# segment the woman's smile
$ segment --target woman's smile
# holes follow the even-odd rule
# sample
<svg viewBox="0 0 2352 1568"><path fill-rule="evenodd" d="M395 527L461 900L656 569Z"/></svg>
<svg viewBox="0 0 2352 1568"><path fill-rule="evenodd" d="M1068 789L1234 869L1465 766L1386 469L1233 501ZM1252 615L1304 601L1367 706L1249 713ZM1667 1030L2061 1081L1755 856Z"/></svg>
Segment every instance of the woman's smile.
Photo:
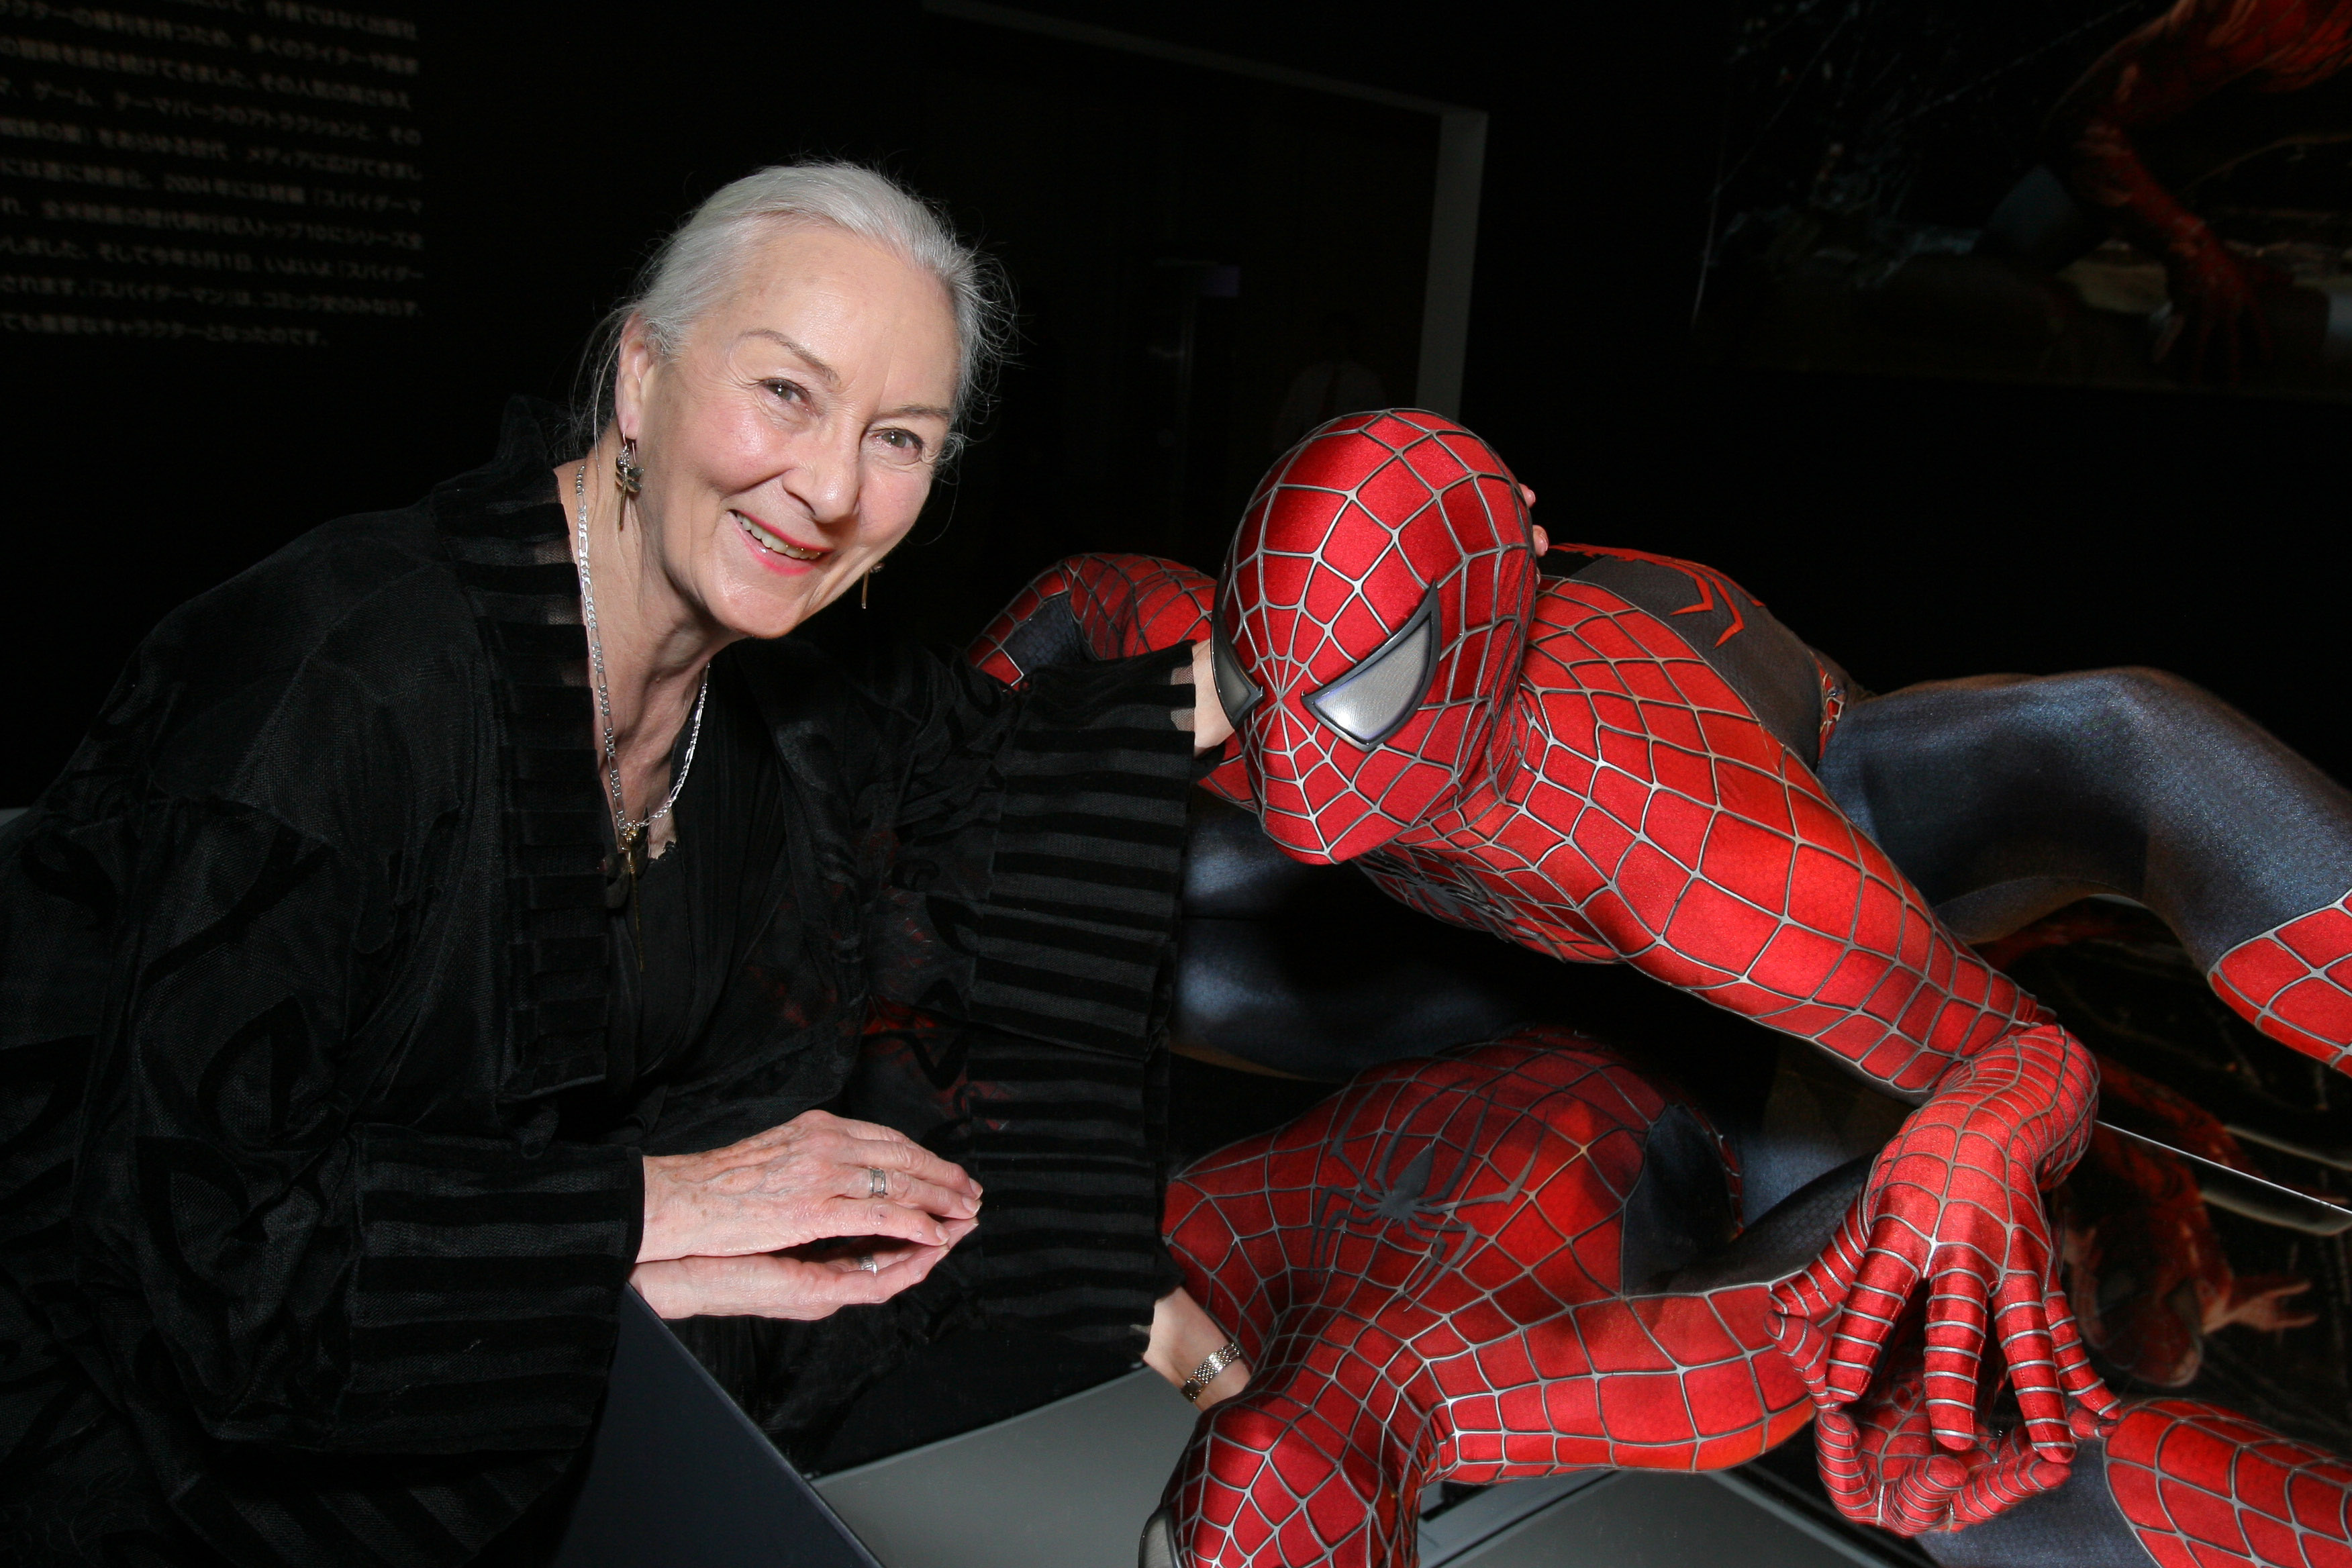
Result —
<svg viewBox="0 0 2352 1568"><path fill-rule="evenodd" d="M749 514L730 509L729 514L740 532L752 547L754 558L764 568L784 574L798 575L833 553L830 547L803 545L788 539Z"/></svg>

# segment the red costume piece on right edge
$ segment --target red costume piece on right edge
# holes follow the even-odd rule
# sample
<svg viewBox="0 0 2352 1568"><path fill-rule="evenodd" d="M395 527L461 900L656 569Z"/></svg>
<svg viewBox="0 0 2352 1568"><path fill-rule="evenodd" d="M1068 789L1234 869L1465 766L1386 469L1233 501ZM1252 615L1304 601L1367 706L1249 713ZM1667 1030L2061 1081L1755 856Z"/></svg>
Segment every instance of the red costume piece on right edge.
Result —
<svg viewBox="0 0 2352 1568"><path fill-rule="evenodd" d="M2212 966L2208 978L2221 997L2265 1034L2341 1071L2352 1048L2352 893L2344 900L2284 923L2234 948Z"/></svg>
<svg viewBox="0 0 2352 1568"><path fill-rule="evenodd" d="M2352 1465L2309 1445L2285 1438L2254 1423L2192 1400L2164 1399L2132 1407L2106 1439L2106 1479L2113 1495L2147 1552L2161 1568L2210 1568L2219 1563L2251 1563L2271 1568L2352 1568Z"/></svg>

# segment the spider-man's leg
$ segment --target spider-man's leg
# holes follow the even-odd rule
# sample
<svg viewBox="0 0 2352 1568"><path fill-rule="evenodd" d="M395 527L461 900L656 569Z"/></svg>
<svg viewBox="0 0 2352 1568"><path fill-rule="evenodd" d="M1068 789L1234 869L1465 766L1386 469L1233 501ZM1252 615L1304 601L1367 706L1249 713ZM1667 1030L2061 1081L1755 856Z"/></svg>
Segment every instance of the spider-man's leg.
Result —
<svg viewBox="0 0 2352 1568"><path fill-rule="evenodd" d="M1483 1484L1600 1465L1689 1470L1740 1464L1803 1428L1811 1412L1802 1384L1775 1344L1767 1282L1801 1268L1851 1205L1861 1170L1816 1186L1724 1250L1732 1199L1724 1149L1702 1121L1613 1054L1564 1030L1524 1029L1502 1043L1380 1067L1285 1129L1212 1154L1171 1185L1170 1243L1193 1294L1240 1339L1255 1372L1250 1388L1200 1424L1147 1537L1146 1559L1192 1568L1410 1568L1415 1497L1439 1476Z"/></svg>
<svg viewBox="0 0 2352 1568"><path fill-rule="evenodd" d="M2024 1500L1991 1519L1959 1531L1919 1535L1916 1542L1945 1568L2034 1568L2063 1563L2073 1568L2312 1568L2352 1563L2352 1466L2319 1448L2287 1438L2221 1409L2192 1400L2164 1399L2131 1405L2105 1440L2081 1443L2072 1475L2056 1489Z"/></svg>
<svg viewBox="0 0 2352 1568"><path fill-rule="evenodd" d="M2119 669L2036 679L2003 676L1924 684L1853 705L1840 722L1822 759L1822 782L1966 939L1988 941L2090 892L2117 892L2145 903L2172 928L2228 1003L2271 1036L2335 1066L2352 1043L2352 795L2230 706L2186 681L2152 670Z"/></svg>

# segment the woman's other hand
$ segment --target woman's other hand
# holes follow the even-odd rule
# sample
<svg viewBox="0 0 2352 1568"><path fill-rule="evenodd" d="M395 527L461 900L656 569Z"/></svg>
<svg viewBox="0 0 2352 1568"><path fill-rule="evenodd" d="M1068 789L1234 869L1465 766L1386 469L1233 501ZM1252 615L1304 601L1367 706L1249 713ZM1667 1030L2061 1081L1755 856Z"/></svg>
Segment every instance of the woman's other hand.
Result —
<svg viewBox="0 0 2352 1568"><path fill-rule="evenodd" d="M1195 706L1191 715L1179 714L1177 727L1193 730L1196 753L1203 753L1221 748L1234 731L1216 691L1212 658L1212 643L1205 639L1193 643L1189 678L1195 689ZM1188 679L1187 671L1178 670L1174 678L1179 682Z"/></svg>
<svg viewBox="0 0 2352 1568"><path fill-rule="evenodd" d="M1229 1342L1230 1335L1181 1288L1157 1302L1143 1361L1180 1391L1195 1371ZM1241 1393L1250 1381L1250 1370L1244 1361L1232 1362L1201 1391L1195 1403L1202 1410Z"/></svg>
<svg viewBox="0 0 2352 1568"><path fill-rule="evenodd" d="M646 1265L692 1258L701 1262L776 1253L816 1241L846 1237L881 1237L942 1252L961 1237L979 1212L982 1189L969 1174L893 1130L812 1110L783 1124L720 1149L693 1154L644 1157L645 1217L638 1263ZM756 1266L745 1277L763 1274Z"/></svg>
<svg viewBox="0 0 2352 1568"><path fill-rule="evenodd" d="M784 1254L725 1257L696 1256L637 1265L630 1281L659 1316L670 1320L699 1315L754 1316L806 1321L823 1319L842 1307L878 1303L919 1282L978 1223L969 1218L945 1222L949 1241L938 1246L878 1242L862 1252L828 1248L825 1258Z"/></svg>

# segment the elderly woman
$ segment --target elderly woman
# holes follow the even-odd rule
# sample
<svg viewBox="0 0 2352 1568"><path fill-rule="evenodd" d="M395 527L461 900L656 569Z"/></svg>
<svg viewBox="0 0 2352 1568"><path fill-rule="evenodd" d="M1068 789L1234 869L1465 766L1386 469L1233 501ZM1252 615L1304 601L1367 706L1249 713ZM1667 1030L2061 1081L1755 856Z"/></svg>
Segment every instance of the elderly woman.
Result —
<svg viewBox="0 0 2352 1568"><path fill-rule="evenodd" d="M516 405L494 460L405 510L333 521L169 616L141 648L69 767L0 841L0 1528L20 1563L454 1564L515 1547L549 1514L600 1405L620 1291L633 1283L663 1314L778 1321L755 1351L785 1424L847 1396L958 1310L950 1253L981 1222L981 1184L885 1125L835 1116L864 1030L894 1007L966 1025L965 1069L989 1089L998 1164L1075 1100L1110 1111L1093 1167L1117 1202L1064 1194L1100 1266L1055 1301L972 1265L964 1285L1078 1337L1123 1338L1179 1380L1223 1344L1158 1252L1141 1106L1194 754L1192 658L1179 649L1005 692L980 674L908 653L851 660L782 637L871 573L908 531L987 366L1000 316L983 265L918 200L864 169L769 168L718 193L669 239L615 324L585 418ZM1033 1226L1053 1226L1048 1181L1027 1199Z"/></svg>

